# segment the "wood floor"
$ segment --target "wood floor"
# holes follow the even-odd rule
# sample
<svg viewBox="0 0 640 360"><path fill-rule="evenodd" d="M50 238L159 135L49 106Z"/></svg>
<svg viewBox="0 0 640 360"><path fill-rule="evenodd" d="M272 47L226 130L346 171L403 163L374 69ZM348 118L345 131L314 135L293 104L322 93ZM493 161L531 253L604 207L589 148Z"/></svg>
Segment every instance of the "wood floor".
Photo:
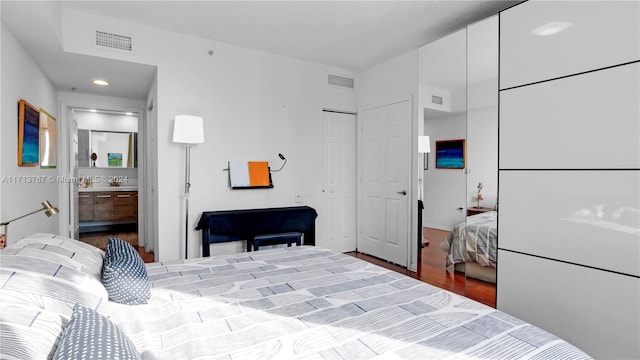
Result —
<svg viewBox="0 0 640 360"><path fill-rule="evenodd" d="M429 245L424 247L422 251L421 261L418 265L417 273L410 271L405 268L392 264L380 259L361 253L352 252L348 254L387 268L407 275L433 285L470 298L487 305L495 308L496 304L496 289L495 284L465 277L463 273L453 271L452 267L445 269L445 254L439 247L441 242L445 239L448 232L446 231L428 228L424 228L423 232L425 240L429 240Z"/></svg>
<svg viewBox="0 0 640 360"><path fill-rule="evenodd" d="M81 233L79 236L79 240L97 247L103 250L106 249L108 238L115 237L126 241L137 249L141 257L145 263L154 262L154 253L146 253L143 247L138 246L138 236L137 232L92 232L90 233Z"/></svg>

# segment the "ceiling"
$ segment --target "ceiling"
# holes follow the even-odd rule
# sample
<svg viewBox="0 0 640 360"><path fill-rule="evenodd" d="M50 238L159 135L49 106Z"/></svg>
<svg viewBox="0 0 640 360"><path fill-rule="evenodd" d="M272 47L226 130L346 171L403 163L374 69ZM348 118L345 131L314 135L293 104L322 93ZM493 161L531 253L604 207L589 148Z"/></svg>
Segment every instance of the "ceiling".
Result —
<svg viewBox="0 0 640 360"><path fill-rule="evenodd" d="M144 99L155 73L155 67L66 53L61 50L61 13L63 8L71 9L224 42L336 67L355 73L359 73L385 61L428 43L520 2L507 0L443 1L175 1L19 1L1 0L0 11L3 22L59 90L115 96ZM106 88L95 88L89 80L100 76L110 78L112 85Z"/></svg>

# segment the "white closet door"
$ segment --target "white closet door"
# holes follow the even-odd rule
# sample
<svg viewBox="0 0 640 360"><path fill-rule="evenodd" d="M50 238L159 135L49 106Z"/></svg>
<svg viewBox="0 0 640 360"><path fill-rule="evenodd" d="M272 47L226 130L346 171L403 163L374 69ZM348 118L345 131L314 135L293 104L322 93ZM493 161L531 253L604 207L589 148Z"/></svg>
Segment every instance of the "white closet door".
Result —
<svg viewBox="0 0 640 360"><path fill-rule="evenodd" d="M499 250L498 282L498 290L497 303L500 310L518 317L550 332L581 348L595 359L637 359L640 352L640 343L637 338L640 331L640 281L636 278L565 263Z"/></svg>
<svg viewBox="0 0 640 360"><path fill-rule="evenodd" d="M500 169L528 169L640 168L640 62L599 71L502 91L500 95Z"/></svg>
<svg viewBox="0 0 640 360"><path fill-rule="evenodd" d="M500 49L501 89L536 82L638 60L640 59L640 1L541 1L531 0L502 12L501 18ZM536 30L553 30L563 23L571 25L564 30L550 35L541 36L534 34Z"/></svg>

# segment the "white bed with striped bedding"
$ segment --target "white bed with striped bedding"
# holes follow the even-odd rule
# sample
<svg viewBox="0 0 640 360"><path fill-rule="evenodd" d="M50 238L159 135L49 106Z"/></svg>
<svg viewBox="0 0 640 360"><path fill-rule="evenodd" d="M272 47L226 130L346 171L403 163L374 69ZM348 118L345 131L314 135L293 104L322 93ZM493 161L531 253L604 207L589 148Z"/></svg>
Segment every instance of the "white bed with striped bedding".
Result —
<svg viewBox="0 0 640 360"><path fill-rule="evenodd" d="M146 265L152 296L146 305L123 305L100 299L102 292L82 300L85 306L94 308L109 318L131 341L143 359L433 359L452 358L585 359L590 357L570 344L530 324L471 300L350 256L314 247L302 246ZM49 321L46 333L53 334L66 323L57 324L52 313L65 315L64 306L49 307L56 295L27 288L41 282L24 281L30 274L40 279L51 277L49 284L59 281L72 288L71 294L56 300L73 307L71 296L82 289L68 284L74 278L55 279L69 264L61 264L55 273L32 266L25 268L20 263L33 255L4 249L1 254L2 354L10 353L5 346L25 346L13 338L17 327L24 334L43 331L29 328L40 321ZM25 315L16 320L3 304L10 304L14 316L23 307ZM57 346L54 338L48 346ZM77 274L76 279L89 280ZM80 265L73 270L81 272ZM22 278L19 284L12 280Z"/></svg>

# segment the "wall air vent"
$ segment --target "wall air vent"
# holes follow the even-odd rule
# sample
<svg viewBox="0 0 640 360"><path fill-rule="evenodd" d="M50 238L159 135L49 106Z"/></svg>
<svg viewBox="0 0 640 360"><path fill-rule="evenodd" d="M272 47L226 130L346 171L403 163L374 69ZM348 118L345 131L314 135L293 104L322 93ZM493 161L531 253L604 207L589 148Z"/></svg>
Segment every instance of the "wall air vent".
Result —
<svg viewBox="0 0 640 360"><path fill-rule="evenodd" d="M328 77L328 84L347 88L354 89L354 79L329 74Z"/></svg>
<svg viewBox="0 0 640 360"><path fill-rule="evenodd" d="M130 36L103 31L95 30L95 45L102 48L108 48L117 50L125 52L133 52L133 38Z"/></svg>

